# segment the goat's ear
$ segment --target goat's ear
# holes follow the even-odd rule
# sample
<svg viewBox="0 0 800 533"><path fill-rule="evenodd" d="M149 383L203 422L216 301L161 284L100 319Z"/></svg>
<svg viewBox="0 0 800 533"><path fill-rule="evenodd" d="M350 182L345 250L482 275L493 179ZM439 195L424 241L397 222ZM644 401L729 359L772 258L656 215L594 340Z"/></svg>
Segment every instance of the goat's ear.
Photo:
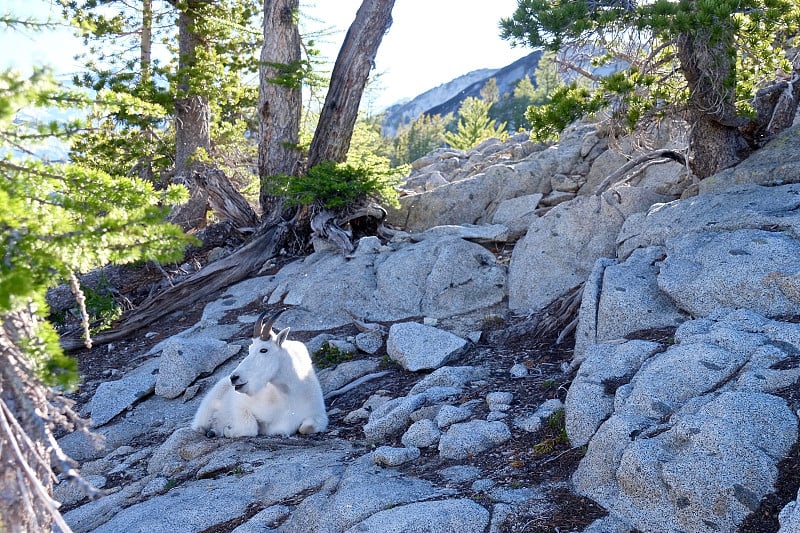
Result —
<svg viewBox="0 0 800 533"><path fill-rule="evenodd" d="M276 343L278 347L282 347L283 342L285 341L288 336L291 327L287 327L279 331L275 337L275 343Z"/></svg>

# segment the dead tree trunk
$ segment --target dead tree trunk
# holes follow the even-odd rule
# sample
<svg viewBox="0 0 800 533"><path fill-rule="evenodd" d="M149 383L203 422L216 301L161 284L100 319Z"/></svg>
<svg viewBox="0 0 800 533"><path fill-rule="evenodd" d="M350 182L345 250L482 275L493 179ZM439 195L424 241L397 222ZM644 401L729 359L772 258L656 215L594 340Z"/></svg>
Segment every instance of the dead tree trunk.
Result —
<svg viewBox="0 0 800 533"><path fill-rule="evenodd" d="M329 88L309 152L308 167L327 161L344 162L348 153L362 95L383 36L392 24L391 14L395 0L364 0L361 5L348 31L335 63ZM345 253L352 251L353 247L349 236L339 225L341 217L317 205L306 212L311 218L307 221L314 233L333 242Z"/></svg>
<svg viewBox="0 0 800 533"><path fill-rule="evenodd" d="M324 161L344 162L347 155L362 96L380 44L392 21L391 14L395 0L364 0L361 5L348 31L335 63L331 78L330 86L310 148L308 165L313 166Z"/></svg>
<svg viewBox="0 0 800 533"><path fill-rule="evenodd" d="M237 229L248 228L255 228L258 224L258 218L255 212L247 201L233 185L223 171L218 168L204 165L194 175L194 179L199 186L204 189L208 197L210 206L220 221L229 220Z"/></svg>
<svg viewBox="0 0 800 533"><path fill-rule="evenodd" d="M276 223L277 217L260 226L264 229L247 245L228 257L212 263L186 280L149 299L127 316L120 327L97 336L94 341L102 344L123 338L176 310L190 307L228 286L257 273L263 265L283 248L301 250L306 247L313 228L324 237L333 236L344 251L352 250L350 236L339 227L339 223L346 222L357 215L340 213L334 219L318 205L300 206L292 222ZM328 94L312 145L309 164L330 161L343 162L346 156L356 119L361 97L379 45L390 24L394 0L364 0L348 32L334 68ZM259 171L262 178L283 168L291 175L297 152L270 152L272 148L283 143L292 144L293 114L300 106L280 107L277 93L262 96L259 101L260 119L272 123L266 129L272 133L266 134L263 129L259 149ZM289 44L296 28L294 8L296 0L265 0L265 15L272 23L264 28L269 38L280 38L267 30L288 32L284 36ZM272 66L289 65L300 56L292 52L286 56L271 55L274 49L261 58ZM289 87L281 83L265 83L262 71L262 91L282 91ZM78 348L84 344L81 339L62 339L62 346L69 350ZM372 208L362 212L379 220L385 214L380 208ZM271 200L267 199L266 207L273 210ZM312 219L318 215L322 216L312 226ZM265 191L262 183L262 206ZM279 47L280 39L273 46ZM266 142L271 146L262 146Z"/></svg>

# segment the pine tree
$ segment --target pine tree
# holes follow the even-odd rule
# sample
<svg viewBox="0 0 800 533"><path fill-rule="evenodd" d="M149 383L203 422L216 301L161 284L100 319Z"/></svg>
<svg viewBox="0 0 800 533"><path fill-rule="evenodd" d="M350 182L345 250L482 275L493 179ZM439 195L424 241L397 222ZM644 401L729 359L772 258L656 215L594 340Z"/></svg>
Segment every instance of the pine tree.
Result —
<svg viewBox="0 0 800 533"><path fill-rule="evenodd" d="M449 145L458 149L467 150L490 138L505 138L506 122L496 126L496 121L490 118L489 113L492 103L473 97L467 97L462 103L458 112L458 122L456 132L446 132L445 139Z"/></svg>
<svg viewBox="0 0 800 533"><path fill-rule="evenodd" d="M75 275L109 263L119 264L150 260L166 261L181 256L183 247L191 241L178 227L163 222L169 206L185 200L187 191L173 186L156 193L151 183L137 177L115 176L79 163L48 163L36 157L38 141L55 137L67 143L72 132L81 125L77 120L68 124L27 122L16 116L19 109L36 107L73 109L92 103L85 95L58 87L46 71L38 68L28 80L11 71L0 72L0 206L0 251L0 437L0 493L0 531L51 531L53 522L68 531L51 499L53 467L68 480L73 480L88 491L93 490L82 480L57 444L53 432L59 427L73 429L82 424L59 392L77 384L77 363L63 354L53 327L47 321L46 289L70 279L79 304L82 298ZM11 24L0 17L0 23Z"/></svg>
<svg viewBox="0 0 800 533"><path fill-rule="evenodd" d="M502 36L519 44L559 51L569 58L573 69L593 80L596 90L591 91L579 85L556 90L552 111L543 113L542 117L573 117L583 112L605 108L612 110L618 126L629 128L643 119L652 119L671 111L684 111L691 127L689 146L691 168L696 176L703 178L738 162L747 150L743 129L750 119L748 105L757 89L780 69L789 68L782 48L787 35L794 33L800 14L800 3L796 0L657 0L653 2L612 1L546 2L539 0L519 0L515 14L501 22ZM577 55L595 51L592 64ZM603 75L596 67L614 66Z"/></svg>
<svg viewBox="0 0 800 533"><path fill-rule="evenodd" d="M74 77L76 85L112 95L121 104L107 112L94 111L91 115L95 127L81 134L74 144L71 159L111 173L134 173L164 186L166 175L177 175L196 192L190 167L196 160L209 161L234 173L240 166L248 176L256 146L250 141L258 124L253 119L258 87L244 81L258 69L257 49L261 39L257 20L262 5L257 0L227 0L219 2L164 0L144 0L132 3L121 0L102 1L104 8L98 9L98 0L60 0L66 17L71 20L87 45L84 72ZM200 197L192 215L187 215L187 228L204 222L206 201ZM126 106L127 96L133 101L150 103L148 108Z"/></svg>
<svg viewBox="0 0 800 533"><path fill-rule="evenodd" d="M492 77L483 86L480 91L480 95L481 99L491 104L494 104L500 100L500 95L498 86L496 78Z"/></svg>
<svg viewBox="0 0 800 533"><path fill-rule="evenodd" d="M535 88L532 92L528 92L527 88L523 87L525 92L523 94L529 95L531 99L531 105L542 105L548 102L551 96L555 90L565 85L564 79L555 60L555 54L552 52L547 52L542 54L538 62L534 75L536 81ZM515 97L518 92L515 89Z"/></svg>
<svg viewBox="0 0 800 533"><path fill-rule="evenodd" d="M452 113L443 117L437 114L432 116L422 115L412 122L399 128L394 143L392 163L396 165L408 164L422 157L437 148L446 146L447 142L445 136L447 128L453 120Z"/></svg>

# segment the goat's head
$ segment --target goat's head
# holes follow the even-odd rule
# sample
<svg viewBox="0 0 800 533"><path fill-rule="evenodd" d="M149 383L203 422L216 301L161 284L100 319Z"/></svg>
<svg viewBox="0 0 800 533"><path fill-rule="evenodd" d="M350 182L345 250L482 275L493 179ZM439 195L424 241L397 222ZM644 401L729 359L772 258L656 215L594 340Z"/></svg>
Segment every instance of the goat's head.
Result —
<svg viewBox="0 0 800 533"><path fill-rule="evenodd" d="M253 338L248 355L237 367L230 376L230 380L236 391L245 394L253 395L257 393L271 381L278 372L284 359L289 356L282 346L288 335L289 331L288 327L281 330L276 334L272 329L273 324L283 310L281 310L265 319L266 312L261 314L255 322Z"/></svg>

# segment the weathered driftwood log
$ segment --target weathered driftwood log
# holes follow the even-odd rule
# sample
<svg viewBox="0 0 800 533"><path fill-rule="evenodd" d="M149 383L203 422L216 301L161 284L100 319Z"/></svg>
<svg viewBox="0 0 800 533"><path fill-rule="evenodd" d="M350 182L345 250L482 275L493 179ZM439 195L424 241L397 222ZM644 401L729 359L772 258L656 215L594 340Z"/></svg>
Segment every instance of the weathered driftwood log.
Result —
<svg viewBox="0 0 800 533"><path fill-rule="evenodd" d="M285 224L272 227L233 254L212 263L183 281L144 301L139 307L123 318L123 322L117 327L95 337L93 341L98 344L107 343L124 338L153 323L162 317L177 310L192 308L205 299L223 289L250 276L257 274L264 264L278 253L285 240L288 229ZM77 338L61 338L61 345L66 350L73 350L83 346L84 340Z"/></svg>
<svg viewBox="0 0 800 533"><path fill-rule="evenodd" d="M498 346L552 335L557 331L559 332L555 344L559 344L571 333L575 330L578 320L578 313L581 303L584 285L580 284L566 292L542 309L528 316L521 321L510 325L503 329L492 332L488 335L488 343Z"/></svg>
<svg viewBox="0 0 800 533"><path fill-rule="evenodd" d="M674 161L686 166L686 158L683 154L671 149L661 149L643 154L627 162L611 174L607 176L595 191L595 195L600 195L611 185L624 182L630 178L626 178L627 174L637 167L644 164L651 165Z"/></svg>

